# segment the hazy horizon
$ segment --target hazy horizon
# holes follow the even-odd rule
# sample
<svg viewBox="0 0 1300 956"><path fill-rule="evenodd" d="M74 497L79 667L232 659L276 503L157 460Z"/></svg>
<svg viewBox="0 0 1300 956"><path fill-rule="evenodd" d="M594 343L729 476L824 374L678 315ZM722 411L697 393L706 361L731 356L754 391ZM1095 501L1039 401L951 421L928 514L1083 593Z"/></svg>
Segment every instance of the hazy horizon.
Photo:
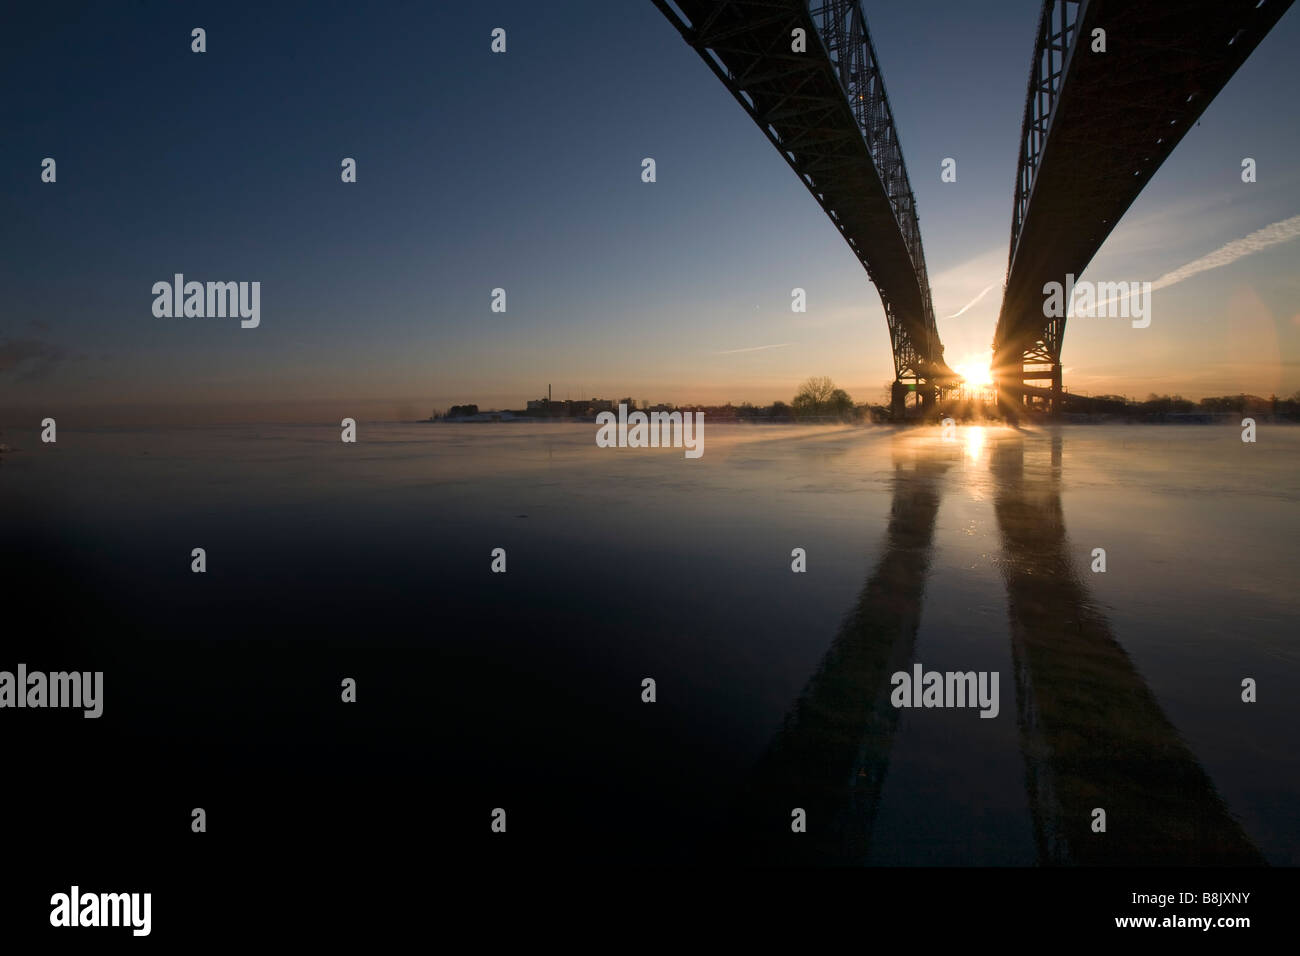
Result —
<svg viewBox="0 0 1300 956"><path fill-rule="evenodd" d="M333 424L345 416L361 421L388 422L410 422L428 419L433 412L444 412L453 405L477 404L481 411L512 411L525 409L526 400L492 403L471 396L423 403L413 399L331 400L297 402L290 400L274 403L208 403L154 405L48 406L8 409L0 407L0 429L39 431L39 420L47 415L56 418L61 428L143 426L270 424ZM750 404L764 408L777 400L790 404L794 389L787 395L763 402L749 399L673 399L623 392L580 396L587 399L594 397L618 402L622 398L681 406ZM1244 395L1267 399L1272 395L1239 390L1201 395L1166 393L1195 402L1202 398ZM863 398L846 388L855 403L888 406L887 395L882 388L874 398ZM1130 400L1144 401L1150 393L1128 396ZM1274 395L1279 400L1291 398L1295 393ZM558 403L567 397L557 393L553 397ZM529 399L544 398L544 392Z"/></svg>

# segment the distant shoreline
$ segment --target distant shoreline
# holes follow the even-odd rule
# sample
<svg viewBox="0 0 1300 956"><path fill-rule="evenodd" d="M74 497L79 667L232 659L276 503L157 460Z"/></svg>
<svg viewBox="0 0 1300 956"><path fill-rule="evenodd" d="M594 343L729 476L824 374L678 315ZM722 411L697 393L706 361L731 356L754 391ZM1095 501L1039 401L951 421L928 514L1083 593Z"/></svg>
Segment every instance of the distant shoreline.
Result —
<svg viewBox="0 0 1300 956"><path fill-rule="evenodd" d="M1257 423L1278 424L1300 424L1300 419L1267 413L1252 413L1216 412L1217 413L1114 414L1062 413L1056 417L1040 414L1026 414L1016 424L1049 424L1223 425L1240 426L1242 418L1253 418ZM856 420L824 416L816 416L793 419L719 417L705 417L708 425L746 425L790 427L836 425L865 427L883 425L913 426L920 425L939 425L944 415L914 417L899 421L873 421L865 418ZM443 424L462 425L503 424L596 424L596 418L529 417L491 418L481 415L472 417L402 420L393 424ZM1006 419L974 416L964 418L952 416L958 425L1001 425L1010 424Z"/></svg>

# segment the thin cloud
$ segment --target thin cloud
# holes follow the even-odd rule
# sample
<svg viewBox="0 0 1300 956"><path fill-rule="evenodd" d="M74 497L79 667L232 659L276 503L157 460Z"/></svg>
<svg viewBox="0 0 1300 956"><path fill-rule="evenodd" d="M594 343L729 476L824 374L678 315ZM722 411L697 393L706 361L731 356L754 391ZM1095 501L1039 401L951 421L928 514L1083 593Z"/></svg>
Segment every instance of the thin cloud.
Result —
<svg viewBox="0 0 1300 956"><path fill-rule="evenodd" d="M1240 259L1273 246L1300 238L1300 214L1262 228L1240 239L1234 240L1212 252L1163 275L1151 283L1151 291L1168 287L1200 273L1228 265ZM1113 297L1096 304L1099 309L1113 302L1130 298L1138 292L1138 284L1134 283L1128 296Z"/></svg>
<svg viewBox="0 0 1300 956"><path fill-rule="evenodd" d="M745 348L719 351L712 354L718 355L733 354L766 350L787 347L794 343L781 343L777 344Z"/></svg>
<svg viewBox="0 0 1300 956"><path fill-rule="evenodd" d="M980 301L985 295L1000 284L996 281L986 286L978 295L958 311L943 318L954 318L958 317L967 311Z"/></svg>
<svg viewBox="0 0 1300 956"><path fill-rule="evenodd" d="M1164 288L1202 272L1228 265L1244 257L1271 247L1300 237L1300 214L1272 224L1254 232L1245 237L1228 243L1219 249L1165 274L1153 282L1152 290Z"/></svg>
<svg viewBox="0 0 1300 956"><path fill-rule="evenodd" d="M12 374L18 381L38 381L48 377L58 364L70 357L68 351L61 346L37 339L15 339L0 342L0 375Z"/></svg>

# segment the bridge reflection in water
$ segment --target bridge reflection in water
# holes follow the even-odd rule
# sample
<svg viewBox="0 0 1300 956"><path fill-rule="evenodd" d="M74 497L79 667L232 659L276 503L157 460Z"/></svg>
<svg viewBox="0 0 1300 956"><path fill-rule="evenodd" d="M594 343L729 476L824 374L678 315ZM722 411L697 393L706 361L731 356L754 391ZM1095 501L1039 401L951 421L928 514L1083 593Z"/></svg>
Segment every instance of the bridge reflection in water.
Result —
<svg viewBox="0 0 1300 956"><path fill-rule="evenodd" d="M1021 742L1039 862L1115 865L1261 864L1264 859L1226 809L1213 784L1165 714L1091 598L1073 562L1060 503L1062 437L1052 436L1049 467L1026 468L1023 441L996 442L990 461L995 478L995 510L1003 545L1002 569L1006 581ZM1093 808L1106 810L1106 834L1091 832Z"/></svg>
<svg viewBox="0 0 1300 956"><path fill-rule="evenodd" d="M1060 497L1063 438L1057 433L1047 446L1030 449L1021 435L993 440L987 458L994 485L994 506L1003 552L999 563L1006 586L1014 674L1015 710L1038 864L1184 865L1189 864L1263 864L1263 857L1235 820L1115 637L1081 577L1066 533ZM815 672L743 788L729 850L754 863L866 865L899 716L890 703L890 676L912 666L931 559L936 520L951 460L940 460L905 436L899 436L885 550ZM799 806L807 812L807 833L791 832L791 810ZM1092 832L1094 807L1106 810L1106 833Z"/></svg>

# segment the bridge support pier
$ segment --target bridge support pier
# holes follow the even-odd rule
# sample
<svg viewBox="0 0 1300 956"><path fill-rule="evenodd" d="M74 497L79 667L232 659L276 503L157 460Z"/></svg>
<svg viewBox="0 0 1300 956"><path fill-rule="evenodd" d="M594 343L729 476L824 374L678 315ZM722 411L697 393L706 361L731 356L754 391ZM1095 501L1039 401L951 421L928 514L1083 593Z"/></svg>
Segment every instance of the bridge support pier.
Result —
<svg viewBox="0 0 1300 956"><path fill-rule="evenodd" d="M1052 416L1059 415L1063 410L1062 368L1059 361L1051 361L1047 368L1023 369L1020 382L1026 387L1022 401L1024 405L1038 408ZM1029 385L1032 380L1035 384Z"/></svg>
<svg viewBox="0 0 1300 956"><path fill-rule="evenodd" d="M891 397L890 412L892 420L899 421L904 420L906 407L906 397L908 393L908 387L902 382L896 379L891 385Z"/></svg>
<svg viewBox="0 0 1300 956"><path fill-rule="evenodd" d="M935 409L937 402L937 386L927 382L917 386L921 396L922 412L924 416Z"/></svg>
<svg viewBox="0 0 1300 956"><path fill-rule="evenodd" d="M1039 355L1031 355L1026 357L1018 370L1014 367L997 380L998 409L1003 416L1025 412L1033 412L1057 415L1064 411L1064 392L1062 382L1062 368L1059 361Z"/></svg>
<svg viewBox="0 0 1300 956"><path fill-rule="evenodd" d="M1004 379L996 381L995 388L996 411L1003 419L1013 422L1019 420L1023 411L1023 396L1020 391L1012 385L1010 381Z"/></svg>

